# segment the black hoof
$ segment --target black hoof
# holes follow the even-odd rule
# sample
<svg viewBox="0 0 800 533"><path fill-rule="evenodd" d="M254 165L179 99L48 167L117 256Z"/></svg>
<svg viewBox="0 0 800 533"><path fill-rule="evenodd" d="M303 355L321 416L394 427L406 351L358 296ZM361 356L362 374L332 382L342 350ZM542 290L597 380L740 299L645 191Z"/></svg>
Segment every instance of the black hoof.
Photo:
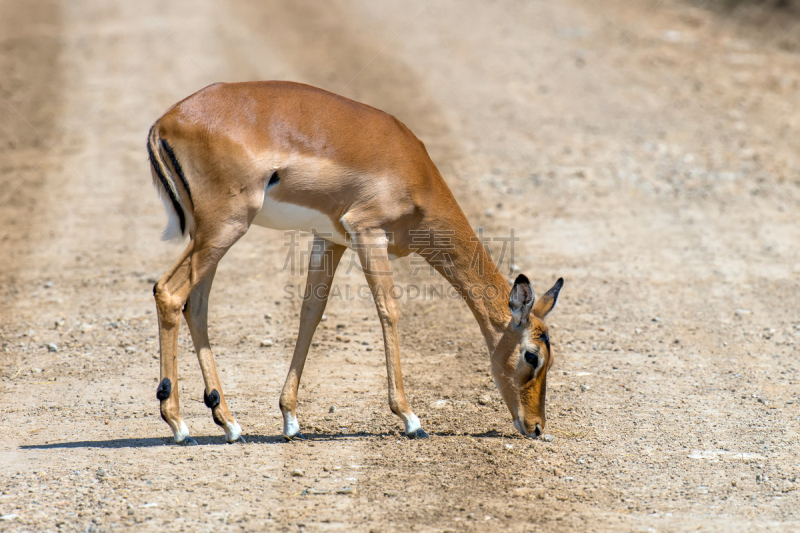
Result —
<svg viewBox="0 0 800 533"><path fill-rule="evenodd" d="M247 442L245 438L241 435L238 438L232 441L228 441L229 444L241 443L242 444L247 444Z"/></svg>
<svg viewBox="0 0 800 533"><path fill-rule="evenodd" d="M175 443L182 446L193 446L198 445L197 441L193 438L189 436L183 440L179 442Z"/></svg>
<svg viewBox="0 0 800 533"><path fill-rule="evenodd" d="M307 438L301 433L299 432L293 436L290 436L284 435L284 440L288 442L290 442L296 440L307 440Z"/></svg>
<svg viewBox="0 0 800 533"><path fill-rule="evenodd" d="M430 437L429 436L421 427L414 432L406 436L410 439L427 439Z"/></svg>

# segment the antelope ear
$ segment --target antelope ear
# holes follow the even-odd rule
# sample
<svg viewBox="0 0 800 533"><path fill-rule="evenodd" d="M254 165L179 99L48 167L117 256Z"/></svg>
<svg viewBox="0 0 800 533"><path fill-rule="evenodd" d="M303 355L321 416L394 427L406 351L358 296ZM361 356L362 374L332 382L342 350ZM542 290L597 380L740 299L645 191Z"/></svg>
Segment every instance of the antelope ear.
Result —
<svg viewBox="0 0 800 533"><path fill-rule="evenodd" d="M523 326L527 321L534 303L534 293L528 278L521 273L516 279L511 290L509 301L509 306L512 316L512 322L515 327Z"/></svg>
<svg viewBox="0 0 800 533"><path fill-rule="evenodd" d="M546 315L550 313L556 305L560 291L564 283L563 278L559 278L553 287L537 301L533 309L533 314L540 319L544 319Z"/></svg>

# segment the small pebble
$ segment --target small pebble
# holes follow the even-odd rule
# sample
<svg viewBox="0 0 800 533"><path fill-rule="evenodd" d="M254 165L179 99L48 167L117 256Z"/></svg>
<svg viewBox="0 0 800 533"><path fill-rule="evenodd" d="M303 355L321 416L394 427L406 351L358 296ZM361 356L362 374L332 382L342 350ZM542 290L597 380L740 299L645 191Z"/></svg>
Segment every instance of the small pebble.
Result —
<svg viewBox="0 0 800 533"><path fill-rule="evenodd" d="M44 283L44 288L51 288L53 285L52 281L46 281L48 282Z"/></svg>
<svg viewBox="0 0 800 533"><path fill-rule="evenodd" d="M273 346L274 342L272 339L264 339L266 340L262 340L260 344L262 348L263 347L269 347Z"/></svg>
<svg viewBox="0 0 800 533"><path fill-rule="evenodd" d="M590 390L590 388L589 386L584 384L585 385L581 385L581 391L585 392Z"/></svg>
<svg viewBox="0 0 800 533"><path fill-rule="evenodd" d="M487 395L483 395L479 397L478 402L481 405L487 405L489 404L491 400L489 396Z"/></svg>
<svg viewBox="0 0 800 533"><path fill-rule="evenodd" d="M31 370L32 373L35 374L39 374L43 372L44 371L40 368L33 367Z"/></svg>
<svg viewBox="0 0 800 533"><path fill-rule="evenodd" d="M291 475L294 477L300 477L304 476L304 471L300 469L294 469Z"/></svg>
<svg viewBox="0 0 800 533"><path fill-rule="evenodd" d="M553 435L549 434L547 434L543 436L542 439L547 442L553 442L554 440L554 439Z"/></svg>
<svg viewBox="0 0 800 533"><path fill-rule="evenodd" d="M335 413L336 409L335 405L331 405L329 408L328 412L331 413Z"/></svg>
<svg viewBox="0 0 800 533"><path fill-rule="evenodd" d="M58 352L59 350L58 346L54 343L49 343L45 346L47 346L49 352Z"/></svg>

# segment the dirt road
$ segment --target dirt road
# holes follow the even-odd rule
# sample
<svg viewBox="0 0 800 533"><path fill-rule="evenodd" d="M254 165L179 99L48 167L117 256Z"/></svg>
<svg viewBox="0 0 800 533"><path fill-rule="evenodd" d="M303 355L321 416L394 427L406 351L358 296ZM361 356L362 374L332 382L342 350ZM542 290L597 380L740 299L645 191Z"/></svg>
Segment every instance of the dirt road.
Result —
<svg viewBox="0 0 800 533"><path fill-rule="evenodd" d="M687 2L558 2L211 2L33 2L2 0L0 6L0 460L0 531L156 530L571 531L797 530L800 526L798 343L800 339L800 180L796 138L800 135L800 24L795 16L754 11L728 14ZM255 227L221 262L211 299L211 336L227 397L249 444L228 446L202 402L202 378L185 328L181 336L180 389L184 417L201 446L177 447L157 412L157 331L151 287L182 247L158 241L166 219L153 188L144 147L148 127L169 105L211 82L286 78L323 87L393 113L422 139L475 227L482 226L489 237L517 236L513 262L542 294L560 275L567 283L549 323L556 360L548 379L548 440L524 440L516 432L490 377L485 346L466 304L438 299L408 298L401 303L401 344L407 393L431 440L409 441L388 408L379 327L371 302L332 300L301 383L299 414L305 442L283 443L277 402L296 335L299 301L286 295L304 279L285 268L294 256L283 234ZM442 277L412 276L415 263L397 261L398 283L443 284ZM336 280L354 293L364 280L347 254Z"/></svg>

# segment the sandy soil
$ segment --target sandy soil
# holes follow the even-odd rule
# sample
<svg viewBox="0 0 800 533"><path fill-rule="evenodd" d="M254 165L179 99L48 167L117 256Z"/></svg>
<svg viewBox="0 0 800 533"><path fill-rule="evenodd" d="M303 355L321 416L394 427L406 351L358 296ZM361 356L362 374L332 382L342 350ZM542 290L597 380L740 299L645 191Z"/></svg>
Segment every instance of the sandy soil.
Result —
<svg viewBox="0 0 800 533"><path fill-rule="evenodd" d="M796 530L800 527L798 344L800 337L800 180L796 140L800 135L800 23L795 15L757 11L721 12L697 2L447 2L155 2L2 0L0 4L0 486L0 531L269 530L573 531ZM282 442L277 403L296 333L299 303L284 291L304 279L285 269L288 244L282 233L255 228L222 261L211 296L211 335L227 397L249 443L228 446L202 402L202 380L187 332L181 334L180 390L184 417L201 446L178 448L158 414L156 321L150 288L182 247L158 241L166 218L151 184L144 146L147 128L170 104L213 81L292 79L327 88L394 113L422 138L472 222L491 236L517 235L514 265L532 278L539 294L561 275L567 283L550 323L556 361L549 378L547 441L519 437L490 378L483 339L464 303L435 299L402 301L400 326L406 390L431 439L410 442L387 407L379 327L371 302L333 300L316 338L301 386L299 414L307 442ZM364 281L347 254L336 280L354 291ZM398 282L443 284L440 277L412 277L414 263L398 261Z"/></svg>

